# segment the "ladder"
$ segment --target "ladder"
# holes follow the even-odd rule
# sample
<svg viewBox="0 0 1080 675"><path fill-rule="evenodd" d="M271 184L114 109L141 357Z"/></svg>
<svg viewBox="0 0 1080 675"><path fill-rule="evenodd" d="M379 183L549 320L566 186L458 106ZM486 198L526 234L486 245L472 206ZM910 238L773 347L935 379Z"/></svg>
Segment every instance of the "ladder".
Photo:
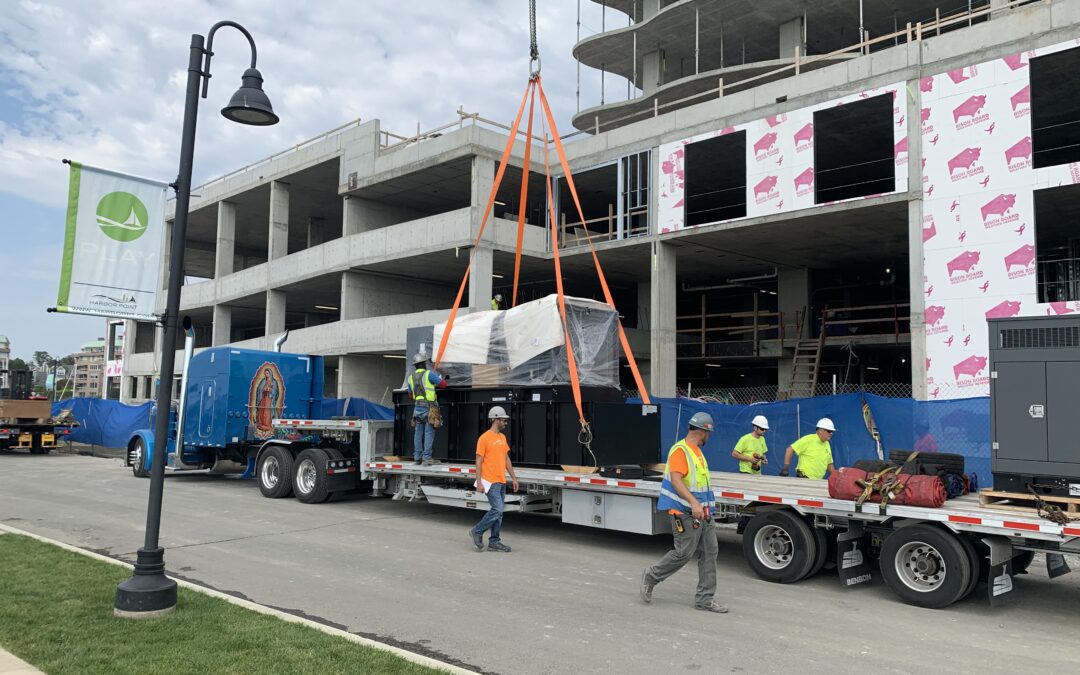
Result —
<svg viewBox="0 0 1080 675"><path fill-rule="evenodd" d="M796 334L796 342L789 393L790 397L808 397L814 395L820 368L820 363L826 335L825 319L827 310L823 310L821 330L818 338L803 339L803 319L809 314L804 308Z"/></svg>

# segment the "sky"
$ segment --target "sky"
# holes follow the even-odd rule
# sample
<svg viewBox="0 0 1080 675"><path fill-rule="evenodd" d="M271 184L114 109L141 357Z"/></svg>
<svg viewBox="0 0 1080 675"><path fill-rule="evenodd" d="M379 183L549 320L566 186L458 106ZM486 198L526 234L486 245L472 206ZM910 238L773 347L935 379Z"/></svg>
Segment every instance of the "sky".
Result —
<svg viewBox="0 0 1080 675"><path fill-rule="evenodd" d="M237 87L251 54L241 33L226 27L216 33L208 98L200 104L195 151L194 186L356 119L380 119L382 128L405 135L455 121L457 108L509 124L527 80L529 38L527 0L362 0L297 3L266 0L124 0L5 0L0 23L0 334L10 338L13 356L27 359L38 349L60 357L105 334L105 318L45 313L56 304L68 180L63 158L169 182L176 178L190 36L226 19L242 23L254 36L265 90L282 122L262 128L229 123L217 113ZM578 0L538 0L537 27L545 87L562 134L572 131L577 67L571 53L577 34ZM601 74L581 67L581 109L599 104ZM590 0L581 0L581 37L600 31L602 9ZM605 26L625 25L626 17L608 10ZM607 76L608 93L626 85Z"/></svg>

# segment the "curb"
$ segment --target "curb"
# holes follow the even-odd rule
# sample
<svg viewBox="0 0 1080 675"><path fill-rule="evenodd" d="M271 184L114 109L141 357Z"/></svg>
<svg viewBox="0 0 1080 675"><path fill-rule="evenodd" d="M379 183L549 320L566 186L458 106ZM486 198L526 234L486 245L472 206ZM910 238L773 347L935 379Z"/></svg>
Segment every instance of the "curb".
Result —
<svg viewBox="0 0 1080 675"><path fill-rule="evenodd" d="M175 577L170 577L180 586L265 615L270 615L287 622L305 625L325 633L342 638L354 643L392 653L410 662L458 675L477 675L475 671L469 670L390 645L366 638L308 619L274 609ZM112 558L59 541L0 523L0 534L6 532L25 536L93 559L123 567L129 570L134 569L132 564Z"/></svg>

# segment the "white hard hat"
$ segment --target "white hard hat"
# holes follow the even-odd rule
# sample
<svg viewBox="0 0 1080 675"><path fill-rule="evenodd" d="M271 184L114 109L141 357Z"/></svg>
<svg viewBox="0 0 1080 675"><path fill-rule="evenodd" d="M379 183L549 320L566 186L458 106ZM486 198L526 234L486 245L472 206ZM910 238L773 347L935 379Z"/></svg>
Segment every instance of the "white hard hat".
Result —
<svg viewBox="0 0 1080 675"><path fill-rule="evenodd" d="M495 406L490 409L488 416L489 420L500 419L509 419L509 417L505 411L501 406Z"/></svg>
<svg viewBox="0 0 1080 675"><path fill-rule="evenodd" d="M426 356L422 353L416 353L413 358L413 363L417 365L424 364L427 360Z"/></svg>
<svg viewBox="0 0 1080 675"><path fill-rule="evenodd" d="M835 426L831 419L827 418L822 418L816 423L816 428L820 429L824 429L831 432L835 432L836 430Z"/></svg>
<svg viewBox="0 0 1080 675"><path fill-rule="evenodd" d="M753 418L752 423L753 426L760 428L764 430L768 430L769 428L768 422L765 416L761 415L758 415Z"/></svg>
<svg viewBox="0 0 1080 675"><path fill-rule="evenodd" d="M501 293L499 293L494 296L496 300L501 301L502 301L503 297Z"/></svg>

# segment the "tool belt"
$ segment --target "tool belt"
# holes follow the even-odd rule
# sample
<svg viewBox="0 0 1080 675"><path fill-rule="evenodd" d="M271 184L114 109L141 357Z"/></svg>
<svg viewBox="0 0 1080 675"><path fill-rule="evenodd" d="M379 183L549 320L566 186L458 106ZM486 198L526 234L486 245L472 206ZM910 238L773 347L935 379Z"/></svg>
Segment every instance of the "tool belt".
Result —
<svg viewBox="0 0 1080 675"><path fill-rule="evenodd" d="M443 425L443 421L440 409L436 402L429 402L428 411L428 423L434 428L441 428Z"/></svg>

